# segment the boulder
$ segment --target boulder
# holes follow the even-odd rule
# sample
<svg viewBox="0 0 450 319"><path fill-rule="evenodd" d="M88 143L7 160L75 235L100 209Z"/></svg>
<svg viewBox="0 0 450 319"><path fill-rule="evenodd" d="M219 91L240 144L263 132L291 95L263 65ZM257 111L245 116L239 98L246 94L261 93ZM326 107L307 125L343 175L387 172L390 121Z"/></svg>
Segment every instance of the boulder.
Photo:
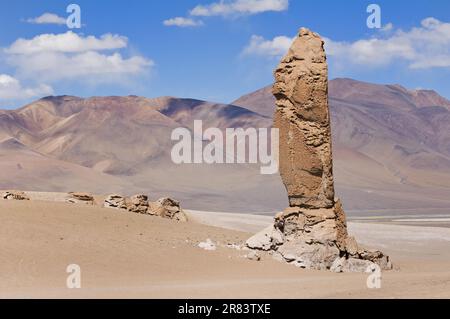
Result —
<svg viewBox="0 0 450 319"><path fill-rule="evenodd" d="M266 251L272 250L276 250L276 247L284 242L283 234L272 225L271 225L266 228L260 232L248 239L246 243L247 247L254 249Z"/></svg>
<svg viewBox="0 0 450 319"><path fill-rule="evenodd" d="M359 272L363 273L366 272L370 272L377 267L376 264L368 260L366 260L355 258L338 257L333 263L330 269L333 272L339 273L344 272Z"/></svg>
<svg viewBox="0 0 450 319"><path fill-rule="evenodd" d="M356 258L369 261L377 265L383 270L391 270L393 269L393 265L391 261L390 262L390 257L386 255L382 252L381 251L361 250L355 258Z"/></svg>
<svg viewBox="0 0 450 319"><path fill-rule="evenodd" d="M372 270L374 266L374 263L368 260L359 259L355 258L348 258L350 259L346 259L343 265L342 272L360 272L362 273L367 272L371 272L371 268Z"/></svg>
<svg viewBox="0 0 450 319"><path fill-rule="evenodd" d="M108 195L104 201L104 207L108 208L123 209L127 209L126 202L126 198L120 195L114 194L110 194L112 195Z"/></svg>
<svg viewBox="0 0 450 319"><path fill-rule="evenodd" d="M174 220L182 222L188 221L187 216L180 206L179 202L173 199L169 198L162 198L152 203L150 203L149 209L149 214L159 216L165 218Z"/></svg>
<svg viewBox="0 0 450 319"><path fill-rule="evenodd" d="M154 202L150 202L147 195L141 194L135 195L129 198L115 194L107 196L104 202L104 207L127 210L135 213L151 215L183 222L187 222L187 216L181 208L179 202L170 198L162 198Z"/></svg>
<svg viewBox="0 0 450 319"><path fill-rule="evenodd" d="M139 194L135 195L130 198L125 200L126 209L131 212L142 214L148 214L149 206L148 195Z"/></svg>
<svg viewBox="0 0 450 319"><path fill-rule="evenodd" d="M71 203L81 203L90 205L94 205L95 200L94 199L93 195L83 192L71 192L67 195L69 195L68 200L67 198L66 202Z"/></svg>
<svg viewBox="0 0 450 319"><path fill-rule="evenodd" d="M6 200L30 200L30 198L22 191L6 191L3 195L2 193L2 198Z"/></svg>
<svg viewBox="0 0 450 319"><path fill-rule="evenodd" d="M330 269L335 259L339 257L340 253L339 249L334 244L327 245L316 243L310 243L310 244L300 241L290 241L279 247L278 252L285 258L286 262L291 263L300 268L322 270Z"/></svg>

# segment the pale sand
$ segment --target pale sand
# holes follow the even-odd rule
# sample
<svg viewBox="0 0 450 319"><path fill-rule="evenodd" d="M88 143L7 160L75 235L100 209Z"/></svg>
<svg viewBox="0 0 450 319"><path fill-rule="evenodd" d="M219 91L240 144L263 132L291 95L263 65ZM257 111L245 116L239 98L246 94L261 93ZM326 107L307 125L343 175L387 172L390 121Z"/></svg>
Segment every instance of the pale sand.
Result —
<svg viewBox="0 0 450 319"><path fill-rule="evenodd" d="M450 298L450 229L365 223L349 223L349 230L366 246L380 248L390 254L398 270L383 273L382 289L369 290L366 286L367 274L336 274L329 272L310 271L283 264L266 257L260 262L251 261L242 257L246 252L220 246L229 243L243 243L252 233L271 223L271 217L218 213L190 212L191 222L182 224L158 218L96 207L35 201L20 202L0 200L0 297L55 298L278 298L411 298L415 297L436 298ZM80 265L82 272L82 289L66 289L66 266L74 263ZM197 247L198 243L208 238L220 243L217 251L206 251ZM227 229L200 224L198 219L204 223L231 228Z"/></svg>

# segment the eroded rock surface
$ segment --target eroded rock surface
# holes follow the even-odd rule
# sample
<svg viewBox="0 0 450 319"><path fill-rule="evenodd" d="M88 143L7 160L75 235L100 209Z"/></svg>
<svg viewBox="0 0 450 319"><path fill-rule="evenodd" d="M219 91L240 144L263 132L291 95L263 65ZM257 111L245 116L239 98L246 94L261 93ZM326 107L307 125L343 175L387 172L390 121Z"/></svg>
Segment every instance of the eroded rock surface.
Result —
<svg viewBox="0 0 450 319"><path fill-rule="evenodd" d="M170 198L162 198L150 204L150 214L159 216L165 218L171 219L183 222L187 222L187 217L183 210L180 207L180 202Z"/></svg>
<svg viewBox="0 0 450 319"><path fill-rule="evenodd" d="M280 173L288 193L289 201L291 206L332 208L334 203L334 190L332 168L330 118L328 104L328 74L326 58L322 39L316 34L306 29L301 29L288 53L282 60L275 72L275 83L273 89L273 93L276 98L277 107L274 119L274 126L280 130Z"/></svg>
<svg viewBox="0 0 450 319"><path fill-rule="evenodd" d="M30 200L29 196L24 193L26 192L20 191L6 191L3 195L2 193L2 198L6 200Z"/></svg>
<svg viewBox="0 0 450 319"><path fill-rule="evenodd" d="M127 209L126 202L126 198L120 195L116 194L110 194L112 195L108 195L104 201L104 207L109 208L123 209Z"/></svg>
<svg viewBox="0 0 450 319"><path fill-rule="evenodd" d="M183 222L187 222L187 216L181 208L179 202L170 198L162 198L154 202L150 202L147 195L140 194L132 196L130 198L115 194L113 194L106 197L104 201L104 207L125 210L136 213L143 214L152 215Z"/></svg>
<svg viewBox="0 0 450 319"><path fill-rule="evenodd" d="M135 195L130 198L126 200L126 207L128 211L141 214L148 214L149 205L148 196L143 194L137 194L139 195Z"/></svg>
<svg viewBox="0 0 450 319"><path fill-rule="evenodd" d="M299 32L290 49L275 71L275 83L273 89L277 107L274 119L274 127L278 128L280 133L280 173L288 194L290 207L276 216L273 224L248 240L247 247L256 250L268 251L277 259L291 263L299 267L318 270L331 269L336 272L363 271L376 264L385 270L392 267L388 257L378 251L372 252L360 248L354 238L348 236L345 214L340 201L335 196L332 166L332 152L330 119L328 103L328 71L323 42L319 35L303 28Z"/></svg>
<svg viewBox="0 0 450 319"><path fill-rule="evenodd" d="M69 192L69 197L66 201L69 203L82 203L90 205L94 205L95 201L95 200L92 194L81 192L71 192L70 194Z"/></svg>

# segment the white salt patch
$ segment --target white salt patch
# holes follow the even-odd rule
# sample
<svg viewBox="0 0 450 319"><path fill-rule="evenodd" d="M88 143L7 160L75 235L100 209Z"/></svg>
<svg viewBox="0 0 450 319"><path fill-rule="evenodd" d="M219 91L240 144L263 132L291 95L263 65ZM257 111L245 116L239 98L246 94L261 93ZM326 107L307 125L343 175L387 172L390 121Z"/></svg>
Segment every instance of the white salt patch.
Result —
<svg viewBox="0 0 450 319"><path fill-rule="evenodd" d="M217 249L217 248L215 244L212 240L208 238L206 241L207 242L200 242L198 245L198 247L203 249L206 250L212 251Z"/></svg>

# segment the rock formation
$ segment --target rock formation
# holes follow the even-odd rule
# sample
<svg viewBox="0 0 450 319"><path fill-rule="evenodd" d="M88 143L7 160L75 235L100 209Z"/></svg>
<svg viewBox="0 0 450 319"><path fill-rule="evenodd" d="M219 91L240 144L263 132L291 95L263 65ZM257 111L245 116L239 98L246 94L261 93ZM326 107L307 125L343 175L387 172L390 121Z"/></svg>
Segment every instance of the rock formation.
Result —
<svg viewBox="0 0 450 319"><path fill-rule="evenodd" d="M286 56L275 71L275 84L273 88L273 93L276 98L277 108L274 119L274 127L280 128L280 172L288 193L290 205L295 207L326 208L334 207L334 190L332 170L331 139L330 121L328 105L328 75L326 58L321 38L303 28Z"/></svg>
<svg viewBox="0 0 450 319"><path fill-rule="evenodd" d="M112 195L108 195L104 201L104 207L109 208L123 209L127 209L126 202L126 198L120 195L114 194L110 194Z"/></svg>
<svg viewBox="0 0 450 319"><path fill-rule="evenodd" d="M187 216L181 208L179 202L170 198L162 198L155 202L148 202L148 195L135 195L129 198L114 194L106 197L104 203L104 207L126 210L131 212L156 216L183 222L187 221Z"/></svg>
<svg viewBox="0 0 450 319"><path fill-rule="evenodd" d="M162 198L157 201L153 203L150 203L150 208L151 214L156 215L161 217L175 220L185 222L187 221L187 217L183 210L180 207L180 203L174 199L168 198Z"/></svg>
<svg viewBox="0 0 450 319"><path fill-rule="evenodd" d="M280 130L280 173L288 194L290 207L275 217L274 224L248 240L246 245L252 249L269 251L277 258L303 268L316 269L331 269L336 272L347 271L364 271L375 263L385 269L391 267L388 257L379 252L369 252L361 249L353 238L348 236L345 215L339 200L335 198L332 165L331 132L328 102L328 71L324 45L320 36L306 29L301 29L288 52L275 71L275 83L273 89L277 107L274 119L274 126Z"/></svg>
<svg viewBox="0 0 450 319"><path fill-rule="evenodd" d="M78 192L71 192L70 194L69 192L69 197L66 201L66 202L71 203L81 203L90 205L94 205L95 201L93 195L89 194L90 193Z"/></svg>
<svg viewBox="0 0 450 319"><path fill-rule="evenodd" d="M147 195L140 194L132 196L130 199L129 198L126 202L127 208L128 211L141 214L148 214L149 203Z"/></svg>
<svg viewBox="0 0 450 319"><path fill-rule="evenodd" d="M8 191L3 194L2 193L2 198L6 200L30 200L29 196L28 196L22 191Z"/></svg>

